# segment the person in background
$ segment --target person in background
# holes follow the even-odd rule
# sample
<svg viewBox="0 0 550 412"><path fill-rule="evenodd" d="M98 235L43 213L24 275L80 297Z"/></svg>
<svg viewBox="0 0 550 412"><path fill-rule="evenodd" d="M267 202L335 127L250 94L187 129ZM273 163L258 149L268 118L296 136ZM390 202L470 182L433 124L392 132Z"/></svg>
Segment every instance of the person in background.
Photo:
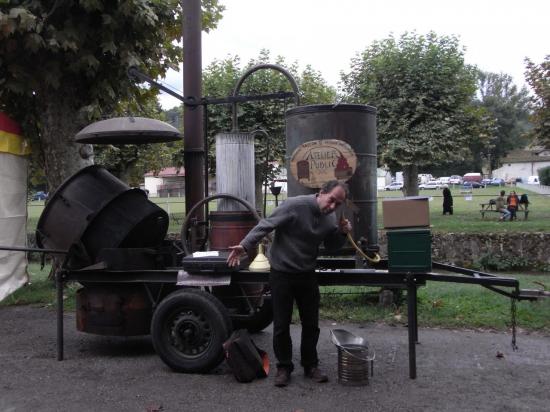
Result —
<svg viewBox="0 0 550 412"><path fill-rule="evenodd" d="M507 205L505 195L505 191L504 190L500 191L500 196L495 199L495 209L502 213L502 215L499 219L499 221L509 220L509 219L511 215L510 211L507 209Z"/></svg>
<svg viewBox="0 0 550 412"><path fill-rule="evenodd" d="M526 211L528 210L528 206L530 202L529 203L528 195L526 194L522 194L520 197L519 203Z"/></svg>
<svg viewBox="0 0 550 412"><path fill-rule="evenodd" d="M319 249L321 242L330 251L339 249L344 245L347 235L352 229L350 222L343 217L338 223L334 211L345 202L347 195L347 186L335 179L324 184L319 193L292 197L276 208L269 217L260 221L238 245L228 247L231 251L227 260L229 267L238 266L241 255L255 247L268 233L275 230L274 239L270 251L271 271L269 281L272 296L273 314L273 348L278 361L274 386L283 387L289 384L294 365L292 361L292 344L290 329L294 301L296 301L302 326L300 353L305 376L318 383L327 382L329 377L318 367L317 343L320 331L318 324L320 296L317 278L315 271Z"/></svg>
<svg viewBox="0 0 550 412"><path fill-rule="evenodd" d="M510 220L517 220L516 212L519 206L519 204L520 200L515 191L511 191L509 196L507 198L507 208L510 212Z"/></svg>
<svg viewBox="0 0 550 412"><path fill-rule="evenodd" d="M445 215L449 212L449 215L453 215L453 198L450 189L446 186L443 190L443 215Z"/></svg>

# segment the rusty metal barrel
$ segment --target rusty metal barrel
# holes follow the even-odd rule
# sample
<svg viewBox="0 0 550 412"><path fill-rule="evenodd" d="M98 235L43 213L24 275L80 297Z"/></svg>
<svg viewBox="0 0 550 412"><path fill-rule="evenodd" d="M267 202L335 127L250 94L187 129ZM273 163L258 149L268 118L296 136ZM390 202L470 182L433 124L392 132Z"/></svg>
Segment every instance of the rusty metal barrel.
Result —
<svg viewBox="0 0 550 412"><path fill-rule="evenodd" d="M210 250L227 251L229 246L237 245L258 222L251 211L212 211L209 216L210 224Z"/></svg>
<svg viewBox="0 0 550 412"><path fill-rule="evenodd" d="M324 182L335 179L348 183L350 190L350 199L360 209L353 215L354 239L366 238L368 242L367 249L377 250L377 183L376 179L377 161L376 108L367 105L339 104L337 105L314 105L294 107L286 112L286 161L288 184L288 196L316 193Z"/></svg>
<svg viewBox="0 0 550 412"><path fill-rule="evenodd" d="M127 336L148 335L150 331L150 325L153 311L151 303L142 285L112 285L87 286L78 290L76 294L76 322L78 331L95 334L115 336Z"/></svg>

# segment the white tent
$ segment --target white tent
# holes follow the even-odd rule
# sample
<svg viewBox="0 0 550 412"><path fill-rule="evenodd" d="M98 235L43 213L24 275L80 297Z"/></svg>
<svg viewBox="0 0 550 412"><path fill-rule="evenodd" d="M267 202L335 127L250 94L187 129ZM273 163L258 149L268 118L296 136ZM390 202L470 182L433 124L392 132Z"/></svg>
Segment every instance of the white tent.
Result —
<svg viewBox="0 0 550 412"><path fill-rule="evenodd" d="M0 245L7 246L26 246L27 194L27 178L28 160L24 157L29 151L17 125L0 112ZM0 250L0 301L17 289L28 281L26 252Z"/></svg>

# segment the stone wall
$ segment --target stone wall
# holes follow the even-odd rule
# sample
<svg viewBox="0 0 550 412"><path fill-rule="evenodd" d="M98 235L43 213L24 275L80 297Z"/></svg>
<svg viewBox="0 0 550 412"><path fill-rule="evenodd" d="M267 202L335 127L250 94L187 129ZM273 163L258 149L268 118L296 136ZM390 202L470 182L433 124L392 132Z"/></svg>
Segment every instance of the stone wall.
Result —
<svg viewBox="0 0 550 412"><path fill-rule="evenodd" d="M466 267L478 266L481 260L496 262L506 259L509 265L514 264L540 270L550 270L550 233L537 232L537 233L432 233L432 260L434 261ZM379 231L379 241L382 256L387 256L387 239L385 231Z"/></svg>

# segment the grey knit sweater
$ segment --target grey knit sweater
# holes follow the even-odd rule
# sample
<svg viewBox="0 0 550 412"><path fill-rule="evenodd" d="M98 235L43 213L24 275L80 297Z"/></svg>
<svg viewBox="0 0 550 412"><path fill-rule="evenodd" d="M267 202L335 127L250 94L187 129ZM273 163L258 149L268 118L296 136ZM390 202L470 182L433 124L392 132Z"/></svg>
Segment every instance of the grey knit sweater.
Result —
<svg viewBox="0 0 550 412"><path fill-rule="evenodd" d="M270 232L275 230L274 239L269 251L269 258L271 266L274 270L291 273L310 271L315 269L319 246L324 242L325 249L336 250L344 244L346 238L344 233L339 230L334 213L322 214L316 199L316 195L304 195L288 198L284 203L277 207L269 217L260 221L240 243L247 250L253 248Z"/></svg>

